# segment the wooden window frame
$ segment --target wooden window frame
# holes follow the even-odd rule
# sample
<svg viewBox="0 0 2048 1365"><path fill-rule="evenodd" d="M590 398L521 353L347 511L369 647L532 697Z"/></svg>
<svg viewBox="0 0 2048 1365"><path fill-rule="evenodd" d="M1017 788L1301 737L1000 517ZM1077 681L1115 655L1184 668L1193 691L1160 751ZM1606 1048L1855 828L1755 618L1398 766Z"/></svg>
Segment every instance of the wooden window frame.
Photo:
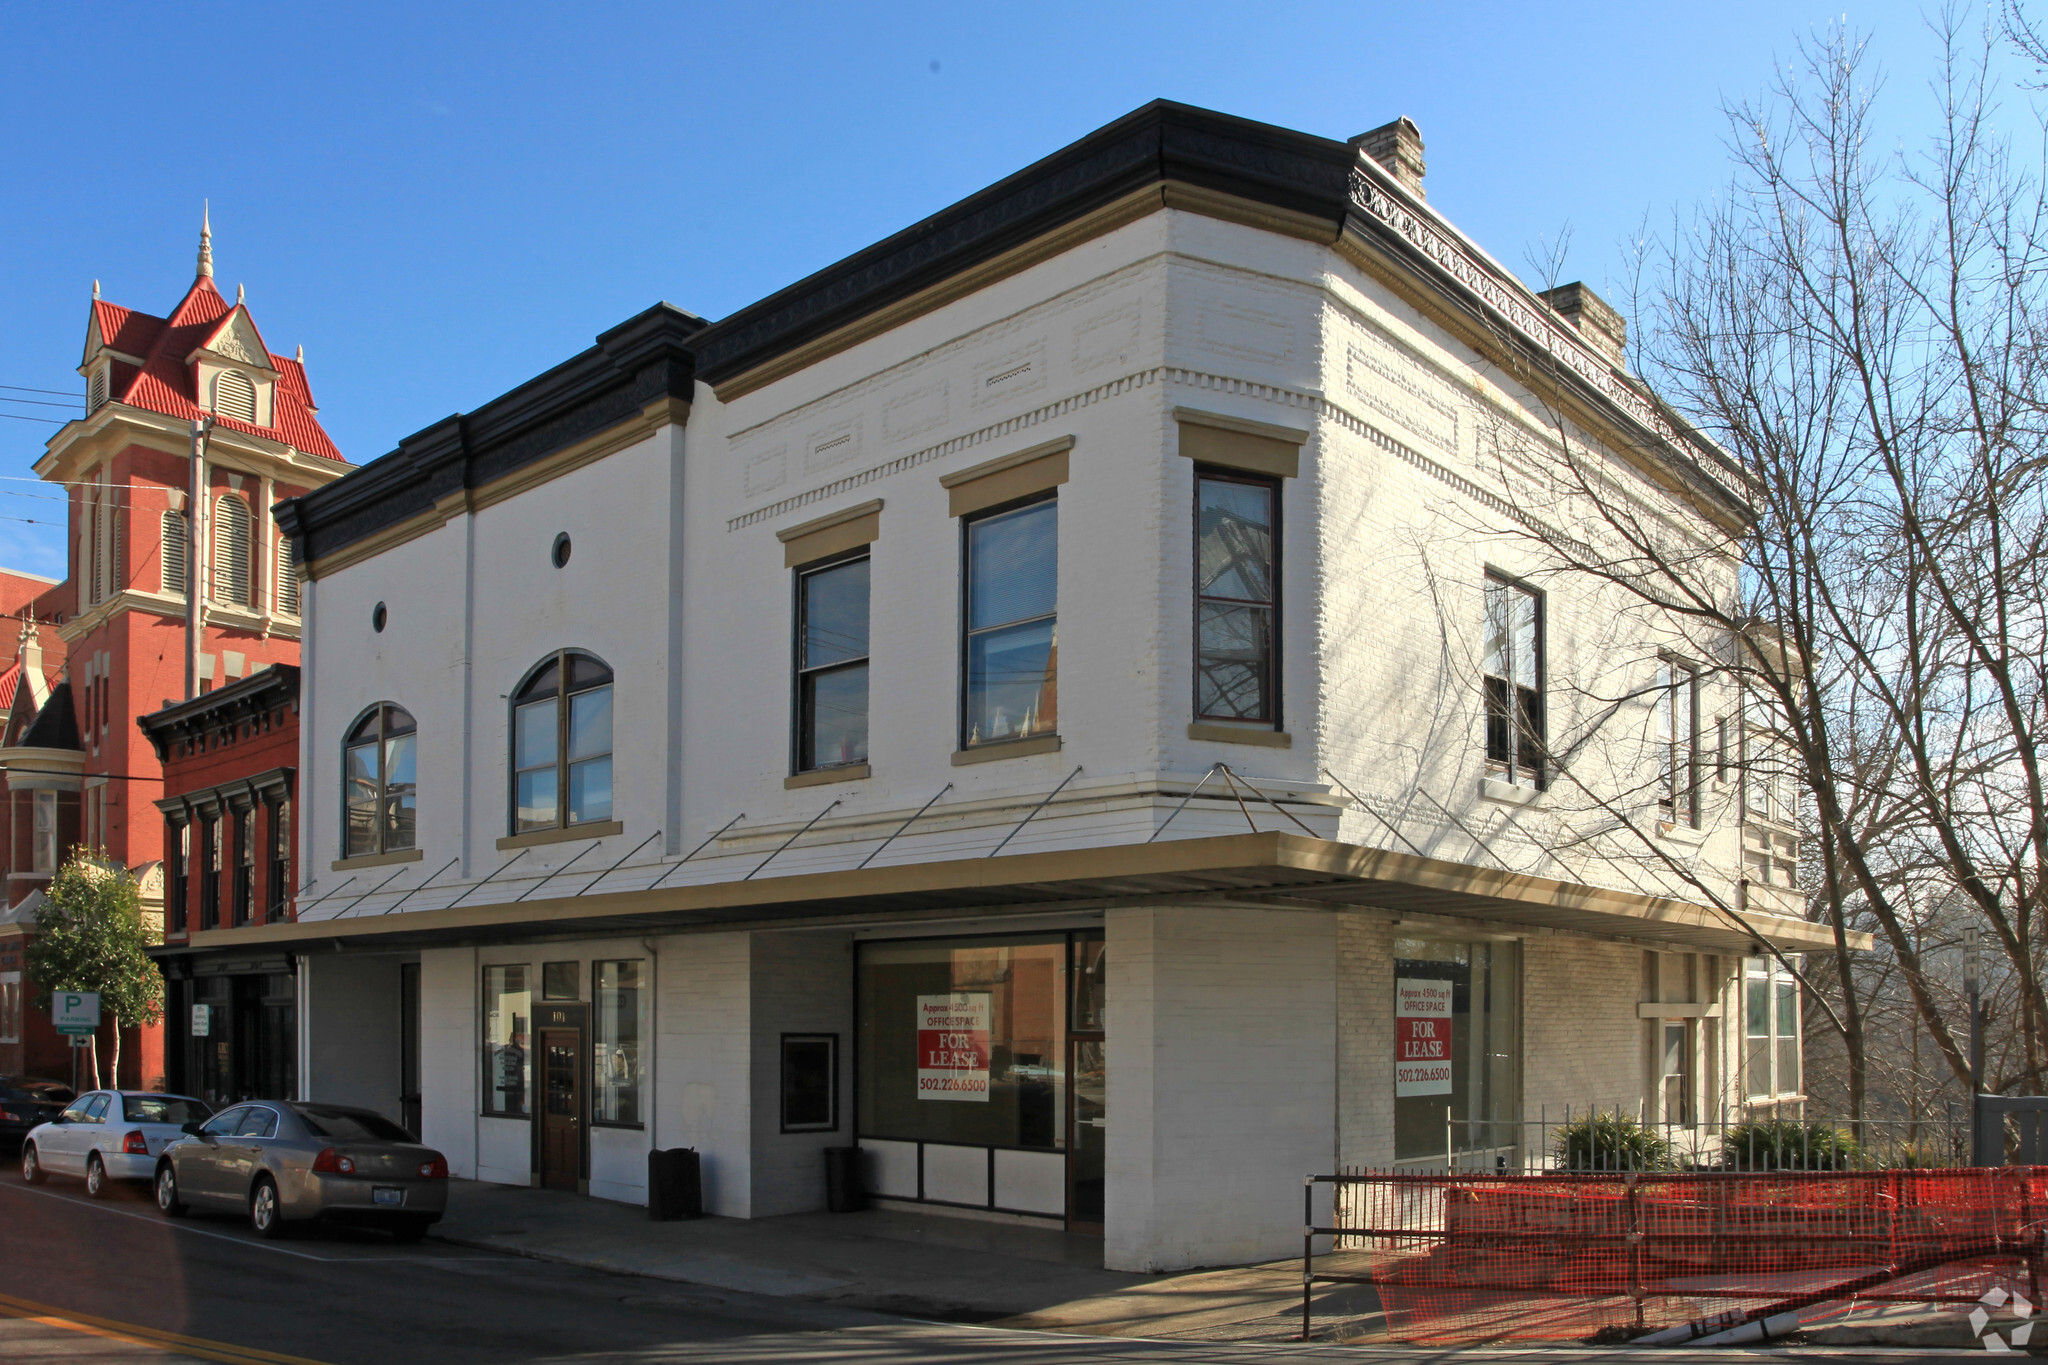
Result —
<svg viewBox="0 0 2048 1365"><path fill-rule="evenodd" d="M1659 817L1666 825L1697 830L1701 824L1701 778L1700 669L1695 663L1667 654L1659 659L1660 680L1657 691L1659 760L1658 793ZM1687 701L1686 725L1681 735L1675 703L1682 687ZM1682 770L1684 782L1677 779Z"/></svg>
<svg viewBox="0 0 2048 1365"><path fill-rule="evenodd" d="M270 828L269 851L265 880L266 908L264 922L279 922L288 918L289 863L291 856L291 797L285 796L266 804Z"/></svg>
<svg viewBox="0 0 2048 1365"><path fill-rule="evenodd" d="M1281 501L1281 478L1220 466L1196 465L1193 495L1194 540L1193 585L1193 618L1191 708L1197 722L1217 722L1278 731L1283 727L1280 681L1282 676L1281 645ZM1269 509L1269 598L1263 601L1203 594L1200 561L1202 492L1204 481L1241 484L1266 490ZM1211 603L1262 608L1268 613L1269 641L1262 689L1265 715L1247 716L1202 711L1202 659L1201 624L1204 604Z"/></svg>
<svg viewBox="0 0 2048 1365"><path fill-rule="evenodd" d="M386 812L391 796L386 749L390 740L410 735L415 739L414 762L417 775L419 726L415 717L403 707L388 701L378 703L359 714L344 733L341 773L340 833L338 845L342 858L374 856L418 848L418 781L412 784L414 800L414 840L408 844L388 843L386 839ZM370 849L352 849L350 843L350 813L348 755L357 748L372 747L376 756L375 799ZM364 724L374 717L378 725L373 739L357 738ZM403 728L393 728L393 716L403 717Z"/></svg>
<svg viewBox="0 0 2048 1365"><path fill-rule="evenodd" d="M209 930L220 927L221 820L217 816L204 818L201 822L201 857L203 878L201 886L200 929Z"/></svg>
<svg viewBox="0 0 2048 1365"><path fill-rule="evenodd" d="M508 714L508 770L512 779L507 786L507 830L512 837L590 826L602 826L614 822L616 807L616 774L617 698L615 669L589 650L567 648L558 650L528 671L511 694ZM569 722L572 698L603 689L612 690L612 734L609 746L601 755L591 755L576 762L589 762L600 756L612 762L614 786L612 807L602 818L569 821ZM554 767L556 784L556 811L554 823L521 827L517 777L524 771L540 771L545 765L519 766L518 712L520 708L549 698L522 699L529 686L551 669L555 672L556 729ZM604 671L604 681L569 691L569 661L576 658L588 660Z"/></svg>
<svg viewBox="0 0 2048 1365"><path fill-rule="evenodd" d="M1055 643L1059 616L1059 594L1056 586L1053 611L1038 616L1017 618L975 629L971 628L970 616L973 588L973 535L975 526L1050 504L1054 507L1054 566L1057 585L1059 536L1058 491L1056 486L1007 502L960 514L960 562L957 653L956 736L959 752L996 750L1005 745L1057 740L1057 725L1034 733L972 740L969 710L971 645L976 636L1044 621L1052 621ZM1058 682L1056 656L1050 682L1057 716Z"/></svg>
<svg viewBox="0 0 2048 1365"><path fill-rule="evenodd" d="M255 811L253 806L236 808L231 812L235 846L233 856L231 906L233 926L241 927L251 923L254 905L254 851Z"/></svg>
<svg viewBox="0 0 2048 1365"><path fill-rule="evenodd" d="M805 762L815 738L815 715L806 693L806 686L814 679L857 669L867 670L871 686L871 634L868 654L813 667L805 664L809 624L809 583L812 578L865 560L869 565L868 619L872 629L872 558L869 544L857 548L797 567L793 575L792 701L791 772L795 774L861 767L870 761L866 753L859 759L830 763Z"/></svg>
<svg viewBox="0 0 2048 1365"><path fill-rule="evenodd" d="M190 822L171 820L166 822L166 849L169 932L182 935L188 931L190 908Z"/></svg>
<svg viewBox="0 0 2048 1365"><path fill-rule="evenodd" d="M1546 789L1552 776L1547 751L1547 598L1543 592L1517 577L1489 569L1484 577L1483 631L1492 629L1492 600L1495 593L1505 593L1512 604L1526 598L1533 612L1534 666L1533 708L1526 705L1514 680L1515 664L1510 657L1505 678L1485 670L1485 642L1481 649L1484 736L1482 746L1488 777L1514 785L1527 785L1540 792ZM1510 652L1515 631L1510 623L1508 634ZM1497 734L1505 734L1505 745L1496 745ZM1535 750L1525 763L1524 748Z"/></svg>

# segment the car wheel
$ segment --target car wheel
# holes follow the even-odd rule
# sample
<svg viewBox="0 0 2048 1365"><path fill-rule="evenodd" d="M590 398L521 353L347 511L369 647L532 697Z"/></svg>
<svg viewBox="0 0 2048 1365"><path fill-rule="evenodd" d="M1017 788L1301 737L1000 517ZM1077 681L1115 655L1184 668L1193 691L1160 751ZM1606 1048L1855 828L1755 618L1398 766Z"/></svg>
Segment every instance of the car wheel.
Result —
<svg viewBox="0 0 2048 1365"><path fill-rule="evenodd" d="M37 1148L33 1143L24 1144L21 1160L21 1171L24 1182L31 1185L40 1185L46 1182L47 1176L41 1165Z"/></svg>
<svg viewBox="0 0 2048 1365"><path fill-rule="evenodd" d="M104 1198L107 1192L107 1175L100 1155L95 1152L88 1159L85 1177L85 1186L88 1196L95 1199Z"/></svg>
<svg viewBox="0 0 2048 1365"><path fill-rule="evenodd" d="M266 1176L258 1179L251 1192L249 1202L251 1227L258 1236L268 1239L283 1237L285 1224L277 1188L273 1180Z"/></svg>
<svg viewBox="0 0 2048 1365"><path fill-rule="evenodd" d="M155 1182L156 1203L161 1212L171 1217L181 1217L185 1215L188 1207L180 1198L175 1170L172 1164L166 1160L159 1168Z"/></svg>

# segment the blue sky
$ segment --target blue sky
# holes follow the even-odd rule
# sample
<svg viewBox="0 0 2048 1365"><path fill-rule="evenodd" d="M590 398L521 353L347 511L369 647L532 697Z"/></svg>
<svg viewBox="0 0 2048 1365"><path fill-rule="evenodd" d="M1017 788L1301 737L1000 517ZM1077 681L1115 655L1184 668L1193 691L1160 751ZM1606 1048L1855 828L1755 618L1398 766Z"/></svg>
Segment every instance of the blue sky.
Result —
<svg viewBox="0 0 2048 1365"><path fill-rule="evenodd" d="M715 319L928 214L1158 96L1343 139L1406 113L1424 132L1431 199L1512 269L1569 223L1573 241L1563 277L1609 286L1644 215L1659 223L1724 181L1722 101L1757 89L1802 33L1845 12L1817 3L1497 5L1193 3L994 6L623 5L14 6L7 16L8 77L0 86L0 319L0 385L73 392L92 279L112 301L163 314L190 283L202 197L211 199L220 286L241 284L273 350L303 345L323 419L346 455L360 463L441 416L476 405L590 344L594 334L662 298ZM1931 43L1916 5L1881 3L1846 11L1849 23L1873 33L1903 117L1922 108ZM0 519L0 565L61 574L61 533ZM25 475L53 426L0 418L0 474ZM39 516L40 504L9 496L0 516ZM0 402L0 413L62 417L61 411Z"/></svg>

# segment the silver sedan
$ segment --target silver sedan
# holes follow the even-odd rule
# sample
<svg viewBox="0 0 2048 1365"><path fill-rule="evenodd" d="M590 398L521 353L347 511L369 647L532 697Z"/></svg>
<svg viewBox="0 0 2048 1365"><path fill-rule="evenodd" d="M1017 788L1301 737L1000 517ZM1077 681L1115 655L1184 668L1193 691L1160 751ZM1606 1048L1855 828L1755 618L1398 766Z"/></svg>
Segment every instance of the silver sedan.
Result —
<svg viewBox="0 0 2048 1365"><path fill-rule="evenodd" d="M159 1209L174 1218L194 1209L242 1212L258 1236L281 1237L289 1224L316 1220L382 1227L402 1241L417 1241L445 1212L448 1180L446 1158L374 1111L316 1103L254 1102L229 1107L205 1122L185 1125L185 1135L164 1149L155 1166L155 1192Z"/></svg>

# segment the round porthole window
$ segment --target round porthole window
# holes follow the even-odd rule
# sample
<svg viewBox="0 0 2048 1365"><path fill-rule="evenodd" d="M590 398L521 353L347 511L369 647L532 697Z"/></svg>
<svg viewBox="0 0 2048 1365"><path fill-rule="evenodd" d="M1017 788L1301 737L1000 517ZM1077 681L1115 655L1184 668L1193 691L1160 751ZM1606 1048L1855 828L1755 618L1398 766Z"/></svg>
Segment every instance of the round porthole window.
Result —
<svg viewBox="0 0 2048 1365"><path fill-rule="evenodd" d="M380 601L375 606L372 612L371 621L374 632L382 633L387 623L388 615L386 604Z"/></svg>
<svg viewBox="0 0 2048 1365"><path fill-rule="evenodd" d="M558 533L553 542L551 557L553 565L558 569L566 566L570 559L572 546L570 538L567 533Z"/></svg>

